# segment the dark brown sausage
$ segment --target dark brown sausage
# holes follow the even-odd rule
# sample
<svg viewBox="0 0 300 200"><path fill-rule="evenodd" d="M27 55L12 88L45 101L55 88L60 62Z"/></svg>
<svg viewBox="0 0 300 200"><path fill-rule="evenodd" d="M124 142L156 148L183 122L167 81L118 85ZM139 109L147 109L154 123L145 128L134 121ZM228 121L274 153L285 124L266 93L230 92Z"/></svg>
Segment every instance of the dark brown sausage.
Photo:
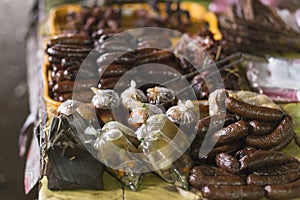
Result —
<svg viewBox="0 0 300 200"><path fill-rule="evenodd" d="M228 114L224 115L214 115L206 117L198 121L197 125L196 126L197 133L197 137L204 138L209 128L210 126L212 130L211 132L215 132L228 125L232 123L236 122L236 117L235 119L234 115Z"/></svg>
<svg viewBox="0 0 300 200"><path fill-rule="evenodd" d="M97 51L101 53L112 52L128 52L133 51L133 48L128 44L130 43L126 42L117 41L114 39L115 40L104 41L98 48L97 46Z"/></svg>
<svg viewBox="0 0 300 200"><path fill-rule="evenodd" d="M266 176L270 176L283 175L289 173L296 172L300 172L300 165L299 161L294 160L296 161L280 165L271 166L264 168L259 169L254 171L254 174L259 175Z"/></svg>
<svg viewBox="0 0 300 200"><path fill-rule="evenodd" d="M210 185L202 188L202 193L203 197L212 200L257 200L262 198L265 196L265 192L263 188L258 186L252 185L232 186L214 186Z"/></svg>
<svg viewBox="0 0 300 200"><path fill-rule="evenodd" d="M80 92L76 92L72 93L73 92L61 94L53 98L58 101L63 102L69 99L73 99L83 102L87 103L92 101L91 100L93 96L94 95L92 91L78 91Z"/></svg>
<svg viewBox="0 0 300 200"><path fill-rule="evenodd" d="M93 43L90 37L82 35L73 35L75 34L69 35L71 34L67 35L63 34L64 35L59 35L55 36L49 40L47 44L48 46L48 47L59 44L65 44L78 45L89 46L93 44Z"/></svg>
<svg viewBox="0 0 300 200"><path fill-rule="evenodd" d="M243 180L241 176L236 175L232 175L214 176L201 176L203 177L196 176L192 174L189 179L190 183L194 188L199 189L207 185L232 185L230 186L237 185L245 185L245 181Z"/></svg>
<svg viewBox="0 0 300 200"><path fill-rule="evenodd" d="M103 67L99 67L98 70L99 76L104 77L102 78L113 77L119 77L126 73L126 72L132 68L131 66L126 65L114 64L110 64L107 68Z"/></svg>
<svg viewBox="0 0 300 200"><path fill-rule="evenodd" d="M76 48L73 46L66 46L60 45L56 45L47 49L47 53L52 56L58 57L59 58L68 57L72 57L83 58L87 56L92 50L92 48L84 48L80 47Z"/></svg>
<svg viewBox="0 0 300 200"><path fill-rule="evenodd" d="M135 61L135 55L131 53L119 52L109 52L111 53L106 53L101 55L97 60L97 65L100 67L106 66L112 63L117 64L121 64L132 65Z"/></svg>
<svg viewBox="0 0 300 200"><path fill-rule="evenodd" d="M64 93L68 93L73 91L73 87L75 83L74 81L62 81L55 84L52 90L53 93L63 94ZM75 92L85 90L90 90L91 87L95 87L96 85L96 81L92 79L84 79L82 80L77 80L76 83L76 91L73 92Z"/></svg>
<svg viewBox="0 0 300 200"><path fill-rule="evenodd" d="M247 122L243 120L240 120L236 122L227 126L220 130L216 132L212 135L213 139L218 141L216 142L219 144L223 144L230 143L234 141L238 140L248 135L248 124Z"/></svg>
<svg viewBox="0 0 300 200"><path fill-rule="evenodd" d="M264 175L260 175L252 174L248 175L247 180L247 184L252 184L262 186L270 185L274 184L278 184L289 183L294 181L300 178L300 173L299 171L297 172L293 172L285 174L280 175L268 176Z"/></svg>
<svg viewBox="0 0 300 200"><path fill-rule="evenodd" d="M291 162L295 161L296 159L294 158L277 151L268 151L256 150L251 153L247 154L239 160L240 162L240 170L243 171L253 171L260 168L275 165L280 165L284 163Z"/></svg>
<svg viewBox="0 0 300 200"><path fill-rule="evenodd" d="M247 103L236 99L232 97L227 97L225 101L226 108L230 111L240 116L250 119L254 119L266 121L280 121L284 116L284 112L281 110L265 107L253 105Z"/></svg>
<svg viewBox="0 0 300 200"><path fill-rule="evenodd" d="M226 153L235 153L241 146L241 142L239 141L236 142L228 144L224 144L219 146L214 147L207 155L206 157L210 157L208 158L214 157L218 154L225 152ZM203 155L199 155L199 151L202 144L202 140L200 140L197 138L196 137L191 146L191 148L192 158L197 160L205 158L205 156Z"/></svg>
<svg viewBox="0 0 300 200"><path fill-rule="evenodd" d="M167 50L159 50L155 51L146 55L140 56L138 56L136 61L136 65L140 65L148 63L153 63L157 62L173 60L174 58L174 54L171 52Z"/></svg>
<svg viewBox="0 0 300 200"><path fill-rule="evenodd" d="M239 172L240 164L236 158L226 153L221 153L217 155L215 159L218 166L231 173L237 173Z"/></svg>
<svg viewBox="0 0 300 200"><path fill-rule="evenodd" d="M265 191L267 192L266 197L269 199L276 199L280 200L295 199L300 198L300 179L296 181L295 182L283 184L271 185L265 186Z"/></svg>
<svg viewBox="0 0 300 200"><path fill-rule="evenodd" d="M254 120L249 122L249 126L250 134L257 135L265 135L272 132L277 126L279 124L275 122L262 121L256 120Z"/></svg>
<svg viewBox="0 0 300 200"><path fill-rule="evenodd" d="M100 81L100 83L98 87L102 89L113 89L117 82L119 81L120 77L110 77L106 78L102 78Z"/></svg>
<svg viewBox="0 0 300 200"><path fill-rule="evenodd" d="M234 175L220 168L215 167L203 166L196 166L191 170L191 174L189 178L189 181L192 186L200 190L203 186L208 185L245 185L245 182L240 176Z"/></svg>
<svg viewBox="0 0 300 200"><path fill-rule="evenodd" d="M284 118L274 130L270 134L262 136L258 136L250 135L247 137L245 141L247 145L260 149L270 149L279 145L283 142L288 138L292 138L290 140L292 139L294 133L293 126L293 121L291 116L287 115ZM281 145L280 148L284 148L288 144L284 143L286 145Z"/></svg>

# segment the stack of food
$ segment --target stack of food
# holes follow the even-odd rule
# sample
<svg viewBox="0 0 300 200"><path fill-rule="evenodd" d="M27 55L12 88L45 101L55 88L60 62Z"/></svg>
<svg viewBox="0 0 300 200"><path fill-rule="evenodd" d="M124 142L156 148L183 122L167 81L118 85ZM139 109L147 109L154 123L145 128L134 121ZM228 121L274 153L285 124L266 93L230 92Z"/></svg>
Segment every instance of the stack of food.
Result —
<svg viewBox="0 0 300 200"><path fill-rule="evenodd" d="M292 117L266 96L251 92L232 90L241 90L244 75L238 66L234 65L226 51L226 42L215 40L211 32L204 30L193 36L192 42L185 42L185 34L181 38L163 31L157 36L143 31L122 33L122 17L119 10L112 7L105 8L85 8L79 13L68 13L68 24L61 35L57 35L49 39L47 47L47 69L48 93L51 98L61 103L57 110L51 112L52 119L47 133L48 145L44 147L48 158L47 168L48 188L53 189L103 189L103 171L107 172L124 186L137 191L142 184L142 177L145 172L153 172L164 180L184 190L194 192L198 190L205 199L226 199L295 198L300 196L299 192L300 164L297 159L280 151L292 143L293 138L297 138L294 132ZM158 19L139 11L138 16L148 16L143 23L139 17L137 24L155 23L159 26ZM201 99L209 103L209 113L204 113L198 106ZM206 50L204 53L193 46L193 42ZM214 74L220 74L221 84L215 79ZM162 69L156 66L168 66L168 72ZM177 13L187 13L177 8ZM172 21L175 14L171 9ZM144 85L145 77L150 80ZM163 82L154 82L161 78ZM197 66L192 67L191 62Z"/></svg>

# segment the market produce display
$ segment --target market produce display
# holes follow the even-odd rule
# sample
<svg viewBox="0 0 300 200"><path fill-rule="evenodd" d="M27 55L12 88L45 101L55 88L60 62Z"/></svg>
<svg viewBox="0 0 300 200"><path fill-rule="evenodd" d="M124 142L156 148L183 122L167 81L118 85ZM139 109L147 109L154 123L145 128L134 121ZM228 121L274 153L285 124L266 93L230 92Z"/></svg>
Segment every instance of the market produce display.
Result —
<svg viewBox="0 0 300 200"><path fill-rule="evenodd" d="M54 26L57 33L46 39L45 46L45 62L44 69L45 97L48 120L44 138L46 142L40 149L45 152L43 162L49 190L70 190L81 189L106 190L105 181L114 179L121 184L115 187L124 191L129 189L139 194L149 171L174 187L177 196L177 189L185 198L208 199L278 199L299 198L300 163L298 155L295 157L282 151L293 145L299 151L299 140L295 130L295 119L280 106L264 95L250 91L243 68L239 65L245 55L240 52L231 55L233 49L228 50L235 36L225 37L231 30L225 27L223 40L216 40L212 31L198 28L197 33L189 32L194 23L190 11L180 4L174 4L176 9L167 1L164 14L156 4L152 5L153 10L138 9L134 11L135 19L129 22L125 20L123 4L90 7L81 7L75 12L64 13L63 25ZM193 41L186 40L186 35L178 35L165 31L150 34L142 29L138 32L130 32L125 29L147 26L170 28L189 34ZM148 67L143 72L150 81L146 84L141 84L145 77L140 77L140 66ZM166 65L170 71L159 70L154 66ZM163 82L157 83L155 77L164 77ZM216 74L220 75L220 83L213 78ZM207 111L199 106L206 101ZM180 77L184 78L188 86L184 85ZM55 109L49 107L50 104L56 105ZM188 92L193 92L195 96L190 96ZM193 44L201 47L202 51Z"/></svg>

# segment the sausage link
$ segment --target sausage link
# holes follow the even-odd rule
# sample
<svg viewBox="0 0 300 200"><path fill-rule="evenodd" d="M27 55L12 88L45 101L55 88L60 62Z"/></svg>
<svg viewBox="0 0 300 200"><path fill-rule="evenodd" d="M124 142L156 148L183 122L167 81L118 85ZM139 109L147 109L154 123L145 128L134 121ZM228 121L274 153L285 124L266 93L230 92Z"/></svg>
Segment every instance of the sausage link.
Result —
<svg viewBox="0 0 300 200"><path fill-rule="evenodd" d="M251 134L256 135L265 135L272 132L277 126L279 124L275 122L260 121L258 120L253 120L249 122L249 129Z"/></svg>
<svg viewBox="0 0 300 200"><path fill-rule="evenodd" d="M78 35L71 34L73 35L67 34L69 35L62 34L64 35L59 35L55 36L49 40L47 44L49 46L47 47L53 46L59 44L63 44L78 45L89 46L93 44L93 43L90 37L82 35Z"/></svg>
<svg viewBox="0 0 300 200"><path fill-rule="evenodd" d="M275 165L280 165L289 162L295 162L296 159L292 157L286 155L280 152L276 151L267 151L257 150L252 153L246 155L239 160L240 162L240 170L243 171L251 171L264 167Z"/></svg>
<svg viewBox="0 0 300 200"><path fill-rule="evenodd" d="M119 77L121 76L131 69L133 67L126 65L114 64L110 64L107 68L105 67L100 67L98 68L98 72L99 76L104 77L102 78L113 77Z"/></svg>
<svg viewBox="0 0 300 200"><path fill-rule="evenodd" d="M225 101L226 108L230 111L240 116L251 119L254 119L266 121L280 121L284 117L284 113L282 110L271 108L253 105L247 103L236 99L232 97L227 97Z"/></svg>
<svg viewBox="0 0 300 200"><path fill-rule="evenodd" d="M210 185L202 188L202 193L203 197L212 200L257 200L262 198L265 196L265 192L263 188L258 186L252 185L231 186L214 186Z"/></svg>
<svg viewBox="0 0 300 200"><path fill-rule="evenodd" d="M214 133L212 137L216 140L218 144L224 144L232 142L240 139L248 135L248 124L247 122L243 120L240 120L236 122L227 126L220 130Z"/></svg>
<svg viewBox="0 0 300 200"><path fill-rule="evenodd" d="M120 77L110 77L106 78L102 78L100 81L100 83L98 87L101 89L113 89L117 82L119 81Z"/></svg>
<svg viewBox="0 0 300 200"><path fill-rule="evenodd" d="M135 55L131 53L119 52L109 52L111 53L106 53L101 55L97 60L97 65L100 67L106 66L112 63L117 64L121 64L132 65L135 61Z"/></svg>
<svg viewBox="0 0 300 200"><path fill-rule="evenodd" d="M262 136L258 136L250 135L247 137L245 141L247 145L260 149L270 149L279 145L280 145L280 146L281 147L276 149L281 149L288 145L286 141L283 146L282 144L281 146L280 144L285 141L286 140L284 139L290 138L289 141L291 141L294 133L293 126L293 121L291 116L287 115L284 118L274 130L270 134Z"/></svg>
<svg viewBox="0 0 300 200"><path fill-rule="evenodd" d="M136 65L140 65L149 63L165 61L173 60L174 58L174 54L171 52L167 50L158 50L153 52L142 56L138 56L136 61Z"/></svg>
<svg viewBox="0 0 300 200"><path fill-rule="evenodd" d="M280 200L287 199L293 199L300 198L300 179L299 179L296 181L291 183L281 184L271 185L265 186L266 196L269 199L276 199Z"/></svg>
<svg viewBox="0 0 300 200"><path fill-rule="evenodd" d="M252 174L248 175L247 180L247 184L252 184L262 186L270 185L274 184L278 184L289 183L294 181L300 178L300 172L292 172L290 173L284 174L282 175L268 176Z"/></svg>
<svg viewBox="0 0 300 200"><path fill-rule="evenodd" d="M267 176L272 176L283 175L289 173L296 172L300 172L300 165L299 161L295 160L295 162L292 162L281 165L270 166L266 168L262 168L254 171L254 174L258 175Z"/></svg>
<svg viewBox="0 0 300 200"><path fill-rule="evenodd" d="M240 164L236 158L226 153L221 153L217 155L215 159L218 166L231 173L237 173L239 172Z"/></svg>
<svg viewBox="0 0 300 200"><path fill-rule="evenodd" d="M204 138L209 128L210 126L213 132L217 131L226 126L232 123L236 122L236 117L235 119L234 115L228 114L224 115L214 115L206 117L198 121L197 125L196 126L197 133L197 137Z"/></svg>

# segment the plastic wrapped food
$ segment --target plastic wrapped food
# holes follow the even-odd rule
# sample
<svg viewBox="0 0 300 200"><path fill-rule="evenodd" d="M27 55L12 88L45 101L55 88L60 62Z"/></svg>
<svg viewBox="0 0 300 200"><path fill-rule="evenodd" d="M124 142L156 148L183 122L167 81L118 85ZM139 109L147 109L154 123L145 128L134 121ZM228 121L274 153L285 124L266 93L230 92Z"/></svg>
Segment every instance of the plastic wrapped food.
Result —
<svg viewBox="0 0 300 200"><path fill-rule="evenodd" d="M258 62L250 62L247 67L247 77L252 87L259 91L261 93L265 94L275 101L290 102L300 102L300 83L299 85L300 77L300 59L272 58L268 58L268 63Z"/></svg>
<svg viewBox="0 0 300 200"><path fill-rule="evenodd" d="M160 108L154 105L146 103L143 103L141 106L137 107L132 110L129 118L128 121L130 124L139 126L140 125L146 122L147 119L151 116L157 114L162 114L163 112L164 111Z"/></svg>
<svg viewBox="0 0 300 200"><path fill-rule="evenodd" d="M149 167L156 173L165 180L178 186L185 189L189 188L188 181L189 172L193 164L191 158L187 155L184 154L190 143L186 135L173 123L168 119L166 115L158 114L159 115L154 115L147 119L147 123L142 125L136 132L137 136L142 142L140 146L149 161L150 165Z"/></svg>
<svg viewBox="0 0 300 200"><path fill-rule="evenodd" d="M104 90L95 88L92 88L92 90L95 94L93 98L92 99L92 103L96 109L97 115L100 121L104 124L110 121L113 121L114 119L113 112L112 114L112 109L117 108L120 104L120 100L119 96L115 91L108 89Z"/></svg>
<svg viewBox="0 0 300 200"><path fill-rule="evenodd" d="M136 88L136 82L133 80L131 80L130 87L122 92L121 97L122 102L125 107L132 110L134 108L139 106L141 102L146 102L147 98L143 92L139 89Z"/></svg>
<svg viewBox="0 0 300 200"><path fill-rule="evenodd" d="M121 183L135 191L137 190L141 182L142 174L135 171L136 167L141 162L136 158L134 157L132 153L138 153L139 150L136 147L132 142L133 138L134 132L127 127L117 122L110 122L104 126L99 137L95 140L94 146L97 150L98 154L97 155L98 157L108 168L109 173L119 180Z"/></svg>
<svg viewBox="0 0 300 200"><path fill-rule="evenodd" d="M169 108L166 114L170 120L178 125L180 124L185 125L193 124L196 122L197 118L196 114L194 111L194 103L193 105L192 101L188 100L184 102L183 103L180 99L177 106L172 106L174 107Z"/></svg>
<svg viewBox="0 0 300 200"><path fill-rule="evenodd" d="M147 89L147 93L148 101L153 104L161 104L165 107L169 107L174 103L176 98L175 93L172 89L163 87L152 87L154 88L149 88Z"/></svg>

